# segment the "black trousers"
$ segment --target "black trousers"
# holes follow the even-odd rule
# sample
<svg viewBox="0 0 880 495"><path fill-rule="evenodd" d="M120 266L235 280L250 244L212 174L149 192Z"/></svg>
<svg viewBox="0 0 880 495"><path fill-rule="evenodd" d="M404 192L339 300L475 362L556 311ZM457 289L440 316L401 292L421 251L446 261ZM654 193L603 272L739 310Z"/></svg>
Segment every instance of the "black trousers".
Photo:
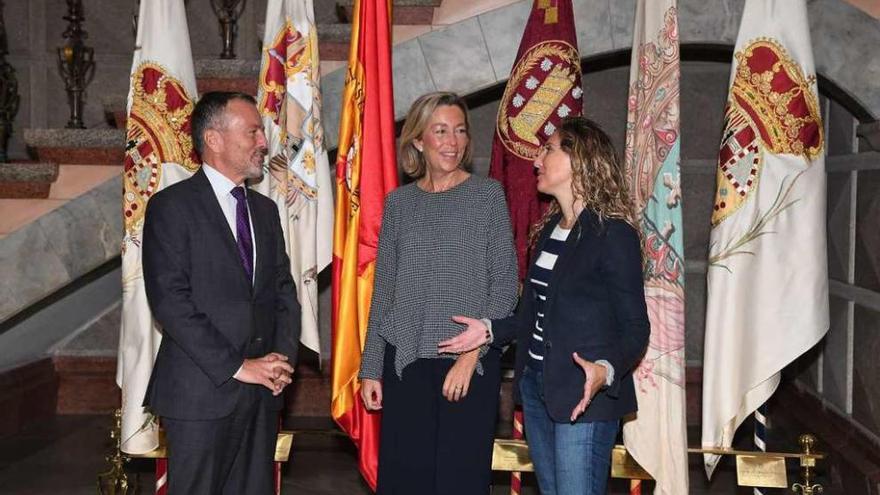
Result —
<svg viewBox="0 0 880 495"><path fill-rule="evenodd" d="M420 359L404 368L401 380L396 374L394 367L394 348L387 346L383 374L383 414L381 426L377 495L487 495L490 489L491 475L491 459L500 388L500 355L492 349L482 360L484 372L482 376L474 372L467 396L458 402L451 402L442 396L442 387L446 374L454 362L448 359Z"/></svg>
<svg viewBox="0 0 880 495"><path fill-rule="evenodd" d="M168 495L238 495L245 494L264 495L274 494L273 465L278 423L278 411L267 408L266 401L262 400L253 385L245 386L233 412L225 418L210 420L184 420L162 417L162 424L166 434L168 449Z"/></svg>

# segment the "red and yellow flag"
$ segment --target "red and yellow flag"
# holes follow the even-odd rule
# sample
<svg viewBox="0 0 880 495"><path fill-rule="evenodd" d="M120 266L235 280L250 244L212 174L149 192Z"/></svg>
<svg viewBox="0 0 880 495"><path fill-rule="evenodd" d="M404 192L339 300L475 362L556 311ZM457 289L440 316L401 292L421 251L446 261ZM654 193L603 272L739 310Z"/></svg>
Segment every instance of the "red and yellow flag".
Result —
<svg viewBox="0 0 880 495"><path fill-rule="evenodd" d="M356 0L347 77L343 95L336 170L336 202L333 247L332 285L333 309L332 392L331 414L340 427L352 438L359 450L359 469L370 486L375 490L377 478L380 415L366 411L359 397L360 382L357 378L366 335L373 284L374 265L385 195L398 185L395 149L394 109L391 68L391 9L389 0Z"/></svg>

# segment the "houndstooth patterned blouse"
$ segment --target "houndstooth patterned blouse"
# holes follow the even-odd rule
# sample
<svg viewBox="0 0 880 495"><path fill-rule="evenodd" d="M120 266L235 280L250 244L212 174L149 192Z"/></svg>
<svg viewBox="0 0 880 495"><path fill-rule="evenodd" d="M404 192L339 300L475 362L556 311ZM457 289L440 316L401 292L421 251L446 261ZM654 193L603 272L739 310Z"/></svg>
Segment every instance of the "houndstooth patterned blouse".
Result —
<svg viewBox="0 0 880 495"><path fill-rule="evenodd" d="M517 264L510 223L503 190L500 183L472 174L468 179L446 191L435 193L426 192L413 183L398 188L386 197L378 249L366 344L362 356L359 378L382 379L385 345L395 346L395 371L400 377L405 366L420 358L455 357L438 355L437 344L460 333L463 328L450 319L456 315L495 319L508 316L517 302ZM483 373L479 363L477 373Z"/></svg>

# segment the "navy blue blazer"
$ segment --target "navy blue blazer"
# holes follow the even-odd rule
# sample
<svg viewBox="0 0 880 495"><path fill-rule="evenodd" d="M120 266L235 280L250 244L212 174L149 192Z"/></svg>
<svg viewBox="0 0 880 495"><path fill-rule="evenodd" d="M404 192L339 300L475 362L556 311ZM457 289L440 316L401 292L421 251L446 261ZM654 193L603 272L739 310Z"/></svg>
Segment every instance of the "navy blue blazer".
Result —
<svg viewBox="0 0 880 495"><path fill-rule="evenodd" d="M577 422L603 421L617 419L637 410L632 371L643 355L649 339L650 327L645 300L639 234L623 220L606 219L600 224L595 213L585 208L574 226L554 267L547 291L543 321L544 352L543 369L544 396L549 415L555 422L569 422L572 410L583 396L584 373L572 358L573 351L589 361L606 360L613 366L615 375L611 386L600 390ZM527 353L536 316L532 286L528 281L534 270L533 261L523 287L523 294L515 314L505 319L493 320L494 346L504 346L516 337L518 342L515 365L515 397L519 401L519 379L525 366L531 359ZM557 215L549 221L540 236L534 253L539 253L561 217Z"/></svg>
<svg viewBox="0 0 880 495"><path fill-rule="evenodd" d="M296 361L300 331L300 311L276 205L268 198L252 190L248 194L256 251L255 279L251 283L239 258L236 242L205 173L200 169L191 177L159 192L148 202L143 237L143 269L147 299L154 316L161 325L163 335L144 401L157 415L179 419L215 419L229 415L243 394L269 402L269 408L281 409L282 401L263 386L242 383L232 378L246 358L257 358L274 350L288 356L291 364Z"/></svg>

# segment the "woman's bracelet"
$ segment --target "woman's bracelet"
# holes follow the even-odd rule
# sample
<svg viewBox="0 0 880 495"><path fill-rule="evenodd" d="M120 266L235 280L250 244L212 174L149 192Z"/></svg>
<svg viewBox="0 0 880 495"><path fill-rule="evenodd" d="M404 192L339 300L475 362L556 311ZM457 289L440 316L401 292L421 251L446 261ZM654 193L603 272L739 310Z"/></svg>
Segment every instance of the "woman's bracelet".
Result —
<svg viewBox="0 0 880 495"><path fill-rule="evenodd" d="M480 320L485 325L486 329L485 338L486 336L486 345L490 344L494 342L494 334L492 328L492 322L488 319L484 318Z"/></svg>

